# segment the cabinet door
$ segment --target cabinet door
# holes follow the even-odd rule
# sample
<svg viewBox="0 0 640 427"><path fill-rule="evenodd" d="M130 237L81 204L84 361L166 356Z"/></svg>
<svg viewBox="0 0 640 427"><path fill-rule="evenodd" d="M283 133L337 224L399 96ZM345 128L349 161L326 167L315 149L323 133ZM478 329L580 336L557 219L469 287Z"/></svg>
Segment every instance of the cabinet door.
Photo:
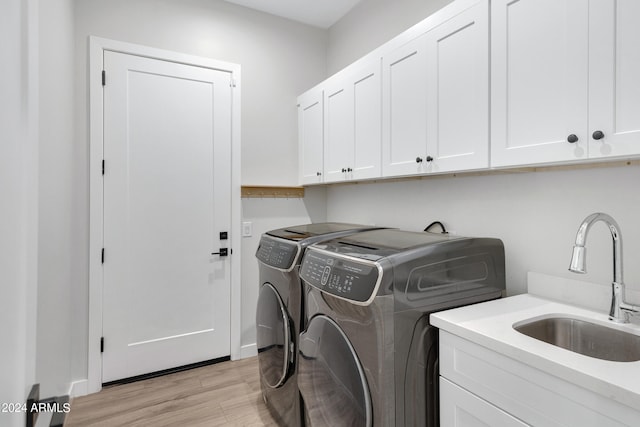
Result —
<svg viewBox="0 0 640 427"><path fill-rule="evenodd" d="M491 427L495 426L506 427L523 427L528 425L519 420L482 399L461 388L440 376L440 425L444 426L459 427Z"/></svg>
<svg viewBox="0 0 640 427"><path fill-rule="evenodd" d="M636 155L640 153L640 47L640 2L636 0L591 0L589 4L590 58L589 70L590 74L589 135L589 157L602 157ZM600 130L605 136L597 141L592 134Z"/></svg>
<svg viewBox="0 0 640 427"><path fill-rule="evenodd" d="M323 92L319 90L305 93L298 98L299 153L299 163L301 184L322 183L323 157Z"/></svg>
<svg viewBox="0 0 640 427"><path fill-rule="evenodd" d="M489 167L489 31L488 18L489 10L488 1L485 0L427 33L428 70L427 75L427 155L434 159L426 163L426 172L441 172L485 168Z"/></svg>
<svg viewBox="0 0 640 427"><path fill-rule="evenodd" d="M587 158L588 80L588 2L583 0L493 0L491 8L492 31L491 36L491 112L491 166L504 166L578 160ZM568 142L568 135L574 135L579 139L573 143Z"/></svg>
<svg viewBox="0 0 640 427"><path fill-rule="evenodd" d="M344 181L347 177L347 167L352 169L354 150L354 113L353 106L354 102L353 89L350 78L334 78L324 88L325 98L324 102L325 114L324 169L324 182Z"/></svg>
<svg viewBox="0 0 640 427"><path fill-rule="evenodd" d="M427 63L426 34L415 39L383 57L383 107L382 168L383 176L393 176L423 173L422 165L426 156L427 122L427 87L426 83ZM422 163L416 162L417 158L423 159Z"/></svg>
<svg viewBox="0 0 640 427"><path fill-rule="evenodd" d="M364 65L357 67L346 75L330 79L324 89L325 101L324 182L331 182L348 180L373 178L381 176L381 74L380 58L377 58Z"/></svg>
<svg viewBox="0 0 640 427"><path fill-rule="evenodd" d="M381 107L381 67L380 58L378 57L356 71L353 75L353 111L354 119L353 123L354 147L352 167L353 171L351 177L355 179L364 179L381 177L381 128L382 112Z"/></svg>

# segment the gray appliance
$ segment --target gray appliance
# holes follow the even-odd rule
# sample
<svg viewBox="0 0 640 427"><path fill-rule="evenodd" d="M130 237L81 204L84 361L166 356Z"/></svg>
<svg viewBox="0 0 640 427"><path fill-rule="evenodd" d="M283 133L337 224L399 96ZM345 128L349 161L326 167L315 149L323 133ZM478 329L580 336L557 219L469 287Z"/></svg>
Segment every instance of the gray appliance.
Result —
<svg viewBox="0 0 640 427"><path fill-rule="evenodd" d="M501 240L486 238L470 238L440 234L385 229L365 232L316 244L306 250L300 269L300 277L305 285L306 327L300 336L298 384L303 399L306 424L312 426L439 426L438 400L438 331L429 324L429 313L501 297L505 288L504 249Z"/></svg>
<svg viewBox="0 0 640 427"><path fill-rule="evenodd" d="M317 242L376 228L371 226L337 223L318 223L316 224L298 225L270 231L262 235L256 254L259 264L259 279L260 287L256 315L258 356L261 388L264 400L273 416L282 426L298 426L302 424L299 391L297 385L297 344L303 312L301 285L298 273L300 262L307 246Z"/></svg>

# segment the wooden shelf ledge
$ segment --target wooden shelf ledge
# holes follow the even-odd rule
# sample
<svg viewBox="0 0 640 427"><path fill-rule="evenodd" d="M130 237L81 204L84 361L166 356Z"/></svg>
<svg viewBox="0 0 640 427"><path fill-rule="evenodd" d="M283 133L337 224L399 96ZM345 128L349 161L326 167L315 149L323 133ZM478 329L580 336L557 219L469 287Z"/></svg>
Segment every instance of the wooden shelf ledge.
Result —
<svg viewBox="0 0 640 427"><path fill-rule="evenodd" d="M241 197L244 198L304 198L304 188L302 187L269 186L243 186L241 188Z"/></svg>

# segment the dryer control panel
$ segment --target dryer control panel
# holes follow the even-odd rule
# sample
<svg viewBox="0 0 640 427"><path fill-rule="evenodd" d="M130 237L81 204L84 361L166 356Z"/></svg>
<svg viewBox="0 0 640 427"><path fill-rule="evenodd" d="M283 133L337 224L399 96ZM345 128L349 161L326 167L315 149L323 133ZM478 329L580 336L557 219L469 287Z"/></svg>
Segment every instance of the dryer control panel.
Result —
<svg viewBox="0 0 640 427"><path fill-rule="evenodd" d="M299 246L295 243L288 242L278 239L266 236L262 236L260 243L256 252L256 257L264 264L283 270L288 270L292 268L299 250Z"/></svg>
<svg viewBox="0 0 640 427"><path fill-rule="evenodd" d="M365 303L371 300L376 294L381 277L380 273L376 264L372 262L358 261L327 253L312 248L308 248L303 259L300 269L300 276L306 283L319 289L324 292L358 303Z"/></svg>

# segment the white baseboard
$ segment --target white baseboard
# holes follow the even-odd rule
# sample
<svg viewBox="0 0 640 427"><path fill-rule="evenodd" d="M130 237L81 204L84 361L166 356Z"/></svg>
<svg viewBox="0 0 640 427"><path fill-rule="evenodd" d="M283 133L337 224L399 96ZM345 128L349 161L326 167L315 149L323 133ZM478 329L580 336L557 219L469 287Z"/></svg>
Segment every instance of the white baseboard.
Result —
<svg viewBox="0 0 640 427"><path fill-rule="evenodd" d="M252 344L244 345L241 347L240 356L241 359L257 356L257 345L258 344L254 343Z"/></svg>
<svg viewBox="0 0 640 427"><path fill-rule="evenodd" d="M70 398L78 397L80 396L84 396L88 394L88 379L85 379L72 382L70 386L69 393Z"/></svg>
<svg viewBox="0 0 640 427"><path fill-rule="evenodd" d="M88 382L87 378L82 380L72 382L69 389L69 394L70 398L78 397L83 396L89 394L88 389ZM240 359L242 359L257 356L257 345L254 343L242 346L240 350Z"/></svg>

